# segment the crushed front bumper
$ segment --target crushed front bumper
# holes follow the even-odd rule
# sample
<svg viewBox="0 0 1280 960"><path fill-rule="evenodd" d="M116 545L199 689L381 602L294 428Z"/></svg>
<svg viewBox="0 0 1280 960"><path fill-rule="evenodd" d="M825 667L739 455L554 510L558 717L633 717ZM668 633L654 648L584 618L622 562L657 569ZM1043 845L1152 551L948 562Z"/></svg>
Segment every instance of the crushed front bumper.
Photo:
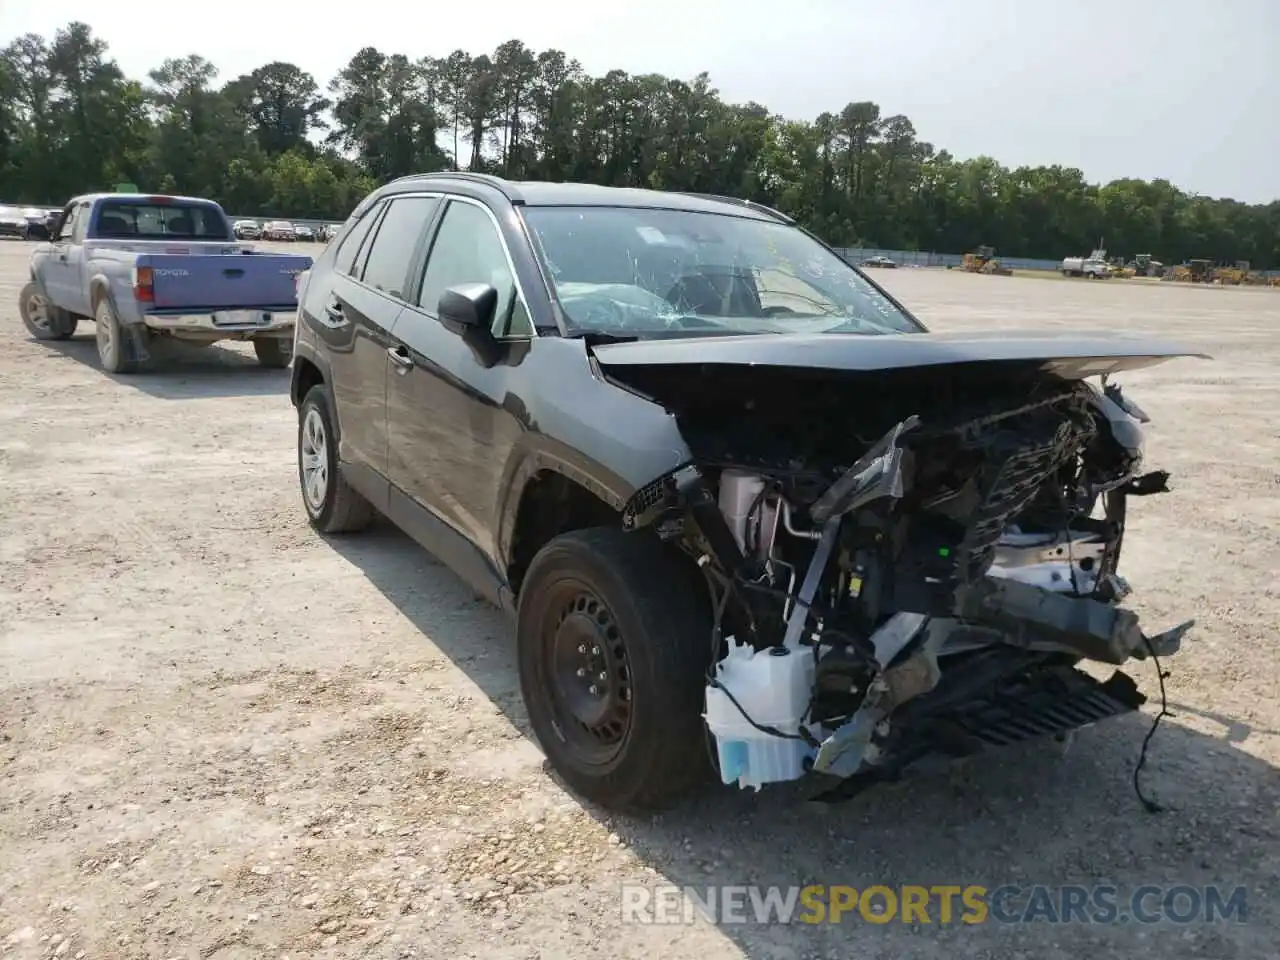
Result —
<svg viewBox="0 0 1280 960"><path fill-rule="evenodd" d="M1070 666L1040 667L1008 676L1011 662L998 662L1014 652L994 650L988 663L949 677L946 671L936 690L904 706L894 718L893 731L882 747L884 760L843 779L832 778L834 784L812 798L826 804L848 800L877 783L895 780L933 761L945 762L1030 740L1064 735L1070 731L1139 709L1147 701L1132 678L1118 670L1104 682ZM997 683L986 695L974 697L972 680L985 669L1009 677ZM1034 653L1018 653L1029 664L1036 660Z"/></svg>

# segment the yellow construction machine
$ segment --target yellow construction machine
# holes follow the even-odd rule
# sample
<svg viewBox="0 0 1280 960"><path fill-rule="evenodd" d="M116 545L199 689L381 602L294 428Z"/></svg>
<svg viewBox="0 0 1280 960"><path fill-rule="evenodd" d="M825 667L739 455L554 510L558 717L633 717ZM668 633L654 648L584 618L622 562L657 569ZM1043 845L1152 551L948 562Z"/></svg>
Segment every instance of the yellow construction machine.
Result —
<svg viewBox="0 0 1280 960"><path fill-rule="evenodd" d="M1211 283L1214 276L1212 261L1201 259L1192 259L1174 268L1169 278L1176 282L1203 283Z"/></svg>
<svg viewBox="0 0 1280 960"><path fill-rule="evenodd" d="M1233 266L1216 268L1213 272L1212 280L1224 285L1239 285L1248 281L1250 274L1250 261L1237 261Z"/></svg>
<svg viewBox="0 0 1280 960"><path fill-rule="evenodd" d="M995 258L995 251L993 247L981 244L976 251L963 254L962 269L966 271L991 275L1012 275L1012 270L1004 267Z"/></svg>

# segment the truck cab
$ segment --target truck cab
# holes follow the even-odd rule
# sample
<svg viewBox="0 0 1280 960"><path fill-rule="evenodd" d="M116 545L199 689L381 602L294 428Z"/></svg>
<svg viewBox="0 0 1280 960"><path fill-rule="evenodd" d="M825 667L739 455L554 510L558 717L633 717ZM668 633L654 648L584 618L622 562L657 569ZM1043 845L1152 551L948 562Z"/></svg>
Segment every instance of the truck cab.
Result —
<svg viewBox="0 0 1280 960"><path fill-rule="evenodd" d="M267 366L287 366L290 361L296 304L295 278L311 265L311 257L260 252L237 241L230 219L216 202L202 198L136 194L92 194L71 199L55 223L50 238L31 254L30 281L20 294L21 311L28 330L38 339L67 339L82 319L94 319L101 362L110 373L132 372L150 361L149 344L159 337L204 344L230 339L251 340L260 361Z"/></svg>

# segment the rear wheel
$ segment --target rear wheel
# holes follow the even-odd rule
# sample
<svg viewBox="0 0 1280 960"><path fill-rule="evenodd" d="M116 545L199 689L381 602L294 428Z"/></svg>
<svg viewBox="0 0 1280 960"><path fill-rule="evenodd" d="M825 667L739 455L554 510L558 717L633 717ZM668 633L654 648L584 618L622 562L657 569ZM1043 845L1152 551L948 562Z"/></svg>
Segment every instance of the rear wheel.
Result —
<svg viewBox="0 0 1280 960"><path fill-rule="evenodd" d="M318 384L308 391L299 409L298 444L298 460L300 487L305 510L311 525L321 533L329 534L358 531L368 525L374 512L370 503L346 482L340 472L337 456L337 436L334 426L332 398L326 385Z"/></svg>
<svg viewBox="0 0 1280 960"><path fill-rule="evenodd" d="M610 527L569 532L552 540L534 558L520 588L517 634L520 685L533 730L553 769L581 796L606 808L622 811L652 810L670 806L692 790L709 770L702 716L706 671L710 661L710 615L696 578L685 573L656 539Z"/></svg>
<svg viewBox="0 0 1280 960"><path fill-rule="evenodd" d="M105 371L115 374L133 373L140 369L141 363L131 356L130 345L125 341L128 334L114 310L108 297L102 296L95 309L96 343L101 364Z"/></svg>
<svg viewBox="0 0 1280 960"><path fill-rule="evenodd" d="M27 330L36 340L66 340L74 334L78 324L77 318L50 303L33 282L25 285L20 292L19 301L20 314Z"/></svg>
<svg viewBox="0 0 1280 960"><path fill-rule="evenodd" d="M253 339L253 344L259 363L263 366L268 368L279 369L287 367L292 360L292 340L273 338Z"/></svg>

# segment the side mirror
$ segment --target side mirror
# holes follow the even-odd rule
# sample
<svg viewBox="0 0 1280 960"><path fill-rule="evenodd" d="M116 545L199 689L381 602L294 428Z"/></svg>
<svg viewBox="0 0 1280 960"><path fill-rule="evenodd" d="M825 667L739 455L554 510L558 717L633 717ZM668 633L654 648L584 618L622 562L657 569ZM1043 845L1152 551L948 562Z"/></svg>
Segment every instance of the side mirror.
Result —
<svg viewBox="0 0 1280 960"><path fill-rule="evenodd" d="M476 329L489 330L493 322L498 300L498 292L492 285L481 283L459 285L446 289L438 300L437 315L442 323L465 330Z"/></svg>

